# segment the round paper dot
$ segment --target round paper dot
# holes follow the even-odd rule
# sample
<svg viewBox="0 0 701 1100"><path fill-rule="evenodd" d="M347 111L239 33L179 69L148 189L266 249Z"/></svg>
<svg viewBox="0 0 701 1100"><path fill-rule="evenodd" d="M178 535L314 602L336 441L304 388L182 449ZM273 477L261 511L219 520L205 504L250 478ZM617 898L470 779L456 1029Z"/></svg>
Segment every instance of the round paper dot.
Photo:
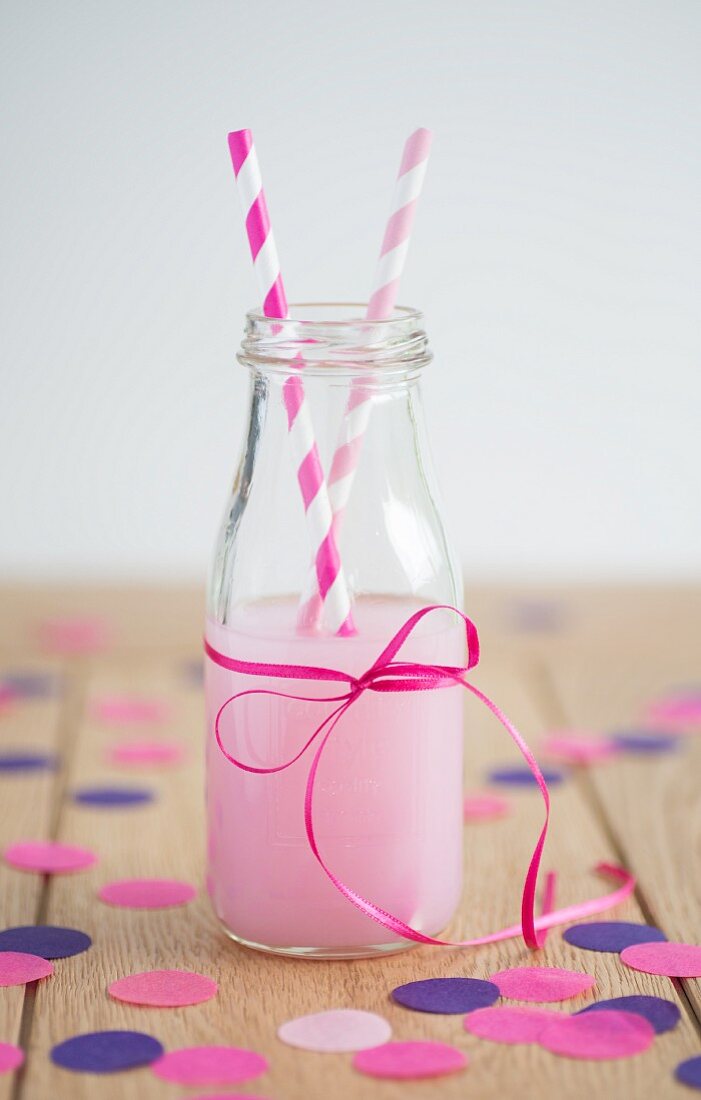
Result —
<svg viewBox="0 0 701 1100"><path fill-rule="evenodd" d="M51 1052L51 1059L56 1065L79 1072L105 1073L128 1069L152 1063L163 1054L163 1046L154 1038L141 1032L116 1030L112 1031L100 1031L78 1035L54 1046Z"/></svg>
<svg viewBox="0 0 701 1100"><path fill-rule="evenodd" d="M143 740L122 742L112 746L108 752L108 759L117 764L133 766L154 765L162 765L174 763L180 760L183 755L183 749L179 743L171 741L163 741Z"/></svg>
<svg viewBox="0 0 701 1100"><path fill-rule="evenodd" d="M488 775L489 782L495 784L522 787L537 786L535 778L528 767L503 767L491 770ZM545 781L549 786L556 785L563 781L564 777L563 772L541 768L541 772Z"/></svg>
<svg viewBox="0 0 701 1100"><path fill-rule="evenodd" d="M679 738L671 733L655 733L643 730L644 731L626 731L618 732L612 735L612 742L618 749L627 753L644 755L662 753L672 751L679 747Z"/></svg>
<svg viewBox="0 0 701 1100"><path fill-rule="evenodd" d="M59 762L54 754L30 750L2 750L0 754L0 772L32 772L44 770L54 770Z"/></svg>
<svg viewBox="0 0 701 1100"><path fill-rule="evenodd" d="M73 792L72 798L76 803L87 806L106 808L135 806L151 802L154 798L154 792L149 789L111 786L97 786L82 788Z"/></svg>
<svg viewBox="0 0 701 1100"><path fill-rule="evenodd" d="M4 987L24 984L50 976L54 971L53 965L42 957L33 954L11 951L0 951L0 987Z"/></svg>
<svg viewBox="0 0 701 1100"><path fill-rule="evenodd" d="M466 1055L456 1048L440 1042L422 1041L389 1042L381 1046L359 1052L353 1058L353 1067L360 1072L373 1077L397 1079L417 1079L443 1076L463 1070L469 1064Z"/></svg>
<svg viewBox="0 0 701 1100"><path fill-rule="evenodd" d="M466 796L463 805L464 817L465 821L472 821L491 820L505 816L510 812L510 805L507 800L495 795L478 793Z"/></svg>
<svg viewBox="0 0 701 1100"><path fill-rule="evenodd" d="M83 653L96 652L104 648L108 639L108 628L104 619L96 617L61 617L44 621L39 628L41 642L48 649L57 653Z"/></svg>
<svg viewBox="0 0 701 1100"><path fill-rule="evenodd" d="M476 1010L465 1017L464 1026L467 1031L481 1038L508 1044L533 1043L537 1042L541 1034L548 1025L559 1018L559 1014L552 1010L519 1006L494 1006Z"/></svg>
<svg viewBox="0 0 701 1100"><path fill-rule="evenodd" d="M552 1053L573 1058L591 1060L604 1060L628 1057L646 1050L654 1041L655 1031L651 1024L642 1016L620 1011L608 1010L594 1013L565 1017L551 1024L542 1033L539 1040L540 1045Z"/></svg>
<svg viewBox="0 0 701 1100"><path fill-rule="evenodd" d="M40 873L53 874L74 872L88 868L97 862L97 856L89 849L50 841L44 842L27 842L14 843L4 850L4 858L7 863L18 869Z"/></svg>
<svg viewBox="0 0 701 1100"><path fill-rule="evenodd" d="M267 1060L262 1056L250 1050L226 1046L201 1046L180 1049L167 1053L152 1066L153 1071L159 1078L174 1083L193 1086L235 1084L254 1078L265 1072L268 1067Z"/></svg>
<svg viewBox="0 0 701 1100"><path fill-rule="evenodd" d="M99 898L109 904L123 908L146 909L168 908L184 904L196 896L196 889L187 883L174 880L150 879L126 879L105 884L98 892Z"/></svg>
<svg viewBox="0 0 701 1100"><path fill-rule="evenodd" d="M19 926L0 931L0 952L12 951L40 956L45 959L53 959L70 957L81 953L91 947L92 939L85 933L75 929L46 925L34 925L32 926Z"/></svg>
<svg viewBox="0 0 701 1100"><path fill-rule="evenodd" d="M337 1009L299 1017L281 1025L277 1033L279 1038L288 1045L302 1049L320 1052L353 1052L385 1044L391 1037L391 1025L382 1017L373 1013L354 1009Z"/></svg>
<svg viewBox="0 0 701 1100"><path fill-rule="evenodd" d="M627 995L596 1002L580 1010L577 1015L598 1011L613 1009L641 1015L649 1021L658 1035L673 1029L677 1024L681 1017L680 1009L674 1002L660 997L647 995Z"/></svg>
<svg viewBox="0 0 701 1100"><path fill-rule="evenodd" d="M695 1056L681 1063L676 1067L674 1075L677 1080L686 1085L697 1089L701 1089L701 1056Z"/></svg>
<svg viewBox="0 0 701 1100"><path fill-rule="evenodd" d="M0 1074L10 1072L20 1067L24 1061L24 1053L21 1048L7 1043L0 1042Z"/></svg>
<svg viewBox="0 0 701 1100"><path fill-rule="evenodd" d="M407 1008L418 1011L445 1014L460 1014L491 1005L498 999L500 992L496 985L491 982L472 978L448 977L420 980L404 984L392 990L391 996L394 1001Z"/></svg>
<svg viewBox="0 0 701 1100"><path fill-rule="evenodd" d="M563 934L565 941L572 945L583 949L602 952L619 953L629 946L635 944L666 940L664 933L654 926L637 923L611 921L607 922L594 922L575 925L567 929Z"/></svg>
<svg viewBox="0 0 701 1100"><path fill-rule="evenodd" d="M683 692L660 699L650 704L648 708L648 713L651 718L679 725L692 725L701 722L701 689L693 689L688 692Z"/></svg>
<svg viewBox="0 0 701 1100"><path fill-rule="evenodd" d="M617 748L611 741L576 733L561 733L548 736L542 743L542 752L550 757L567 764L583 766L608 759L617 753Z"/></svg>
<svg viewBox="0 0 701 1100"><path fill-rule="evenodd" d="M495 983L501 995L512 999L533 1002L554 1002L568 999L592 988L595 984L595 978L587 974L558 968L544 967L521 967L504 970L491 976L491 981Z"/></svg>
<svg viewBox="0 0 701 1100"><path fill-rule="evenodd" d="M60 680L52 674L37 673L29 672L12 672L3 674L1 678L0 691L4 688L8 689L13 695L27 699L48 697L54 694L61 686Z"/></svg>
<svg viewBox="0 0 701 1100"><path fill-rule="evenodd" d="M170 716L170 708L168 704L160 700L126 696L108 696L94 701L91 707L91 713L95 719L106 724L156 724L166 721Z"/></svg>
<svg viewBox="0 0 701 1100"><path fill-rule="evenodd" d="M108 990L113 999L133 1004L163 1007L173 1007L199 1004L211 999L217 994L217 982L200 974L176 970L153 970L126 976L111 983Z"/></svg>
<svg viewBox="0 0 701 1100"><path fill-rule="evenodd" d="M622 961L628 966L639 971L651 974L682 978L701 977L701 946L672 942L638 944L628 947L621 954Z"/></svg>

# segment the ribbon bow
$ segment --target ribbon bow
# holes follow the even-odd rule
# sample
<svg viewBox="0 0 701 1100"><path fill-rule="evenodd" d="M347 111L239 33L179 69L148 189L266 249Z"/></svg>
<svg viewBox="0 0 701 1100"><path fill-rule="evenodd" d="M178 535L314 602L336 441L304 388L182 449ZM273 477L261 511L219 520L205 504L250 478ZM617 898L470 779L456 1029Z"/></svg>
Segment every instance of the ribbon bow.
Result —
<svg viewBox="0 0 701 1100"><path fill-rule="evenodd" d="M633 892L635 878L622 868L608 863L599 863L595 870L622 883L611 893L554 911L555 874L546 875L541 914L536 917L535 902L539 869L550 818L550 799L547 785L535 758L522 736L501 709L478 688L465 679L466 673L477 665L479 658L479 641L476 627L466 615L450 605L432 605L418 610L407 619L367 671L358 677L339 670L314 666L243 661L220 653L205 640L204 646L207 657L219 666L240 674L270 678L342 683L347 685L347 690L339 694L320 697L274 691L267 688L245 690L232 695L219 709L215 721L215 736L219 749L229 762L241 770L262 775L278 773L292 766L318 741L308 772L304 800L304 819L307 838L312 853L336 889L359 910L396 935L423 944L459 947L477 946L521 935L530 949L543 947L548 928L598 913L622 901ZM460 684L488 708L510 735L522 754L542 795L545 811L544 822L528 865L522 896L520 924L476 939L454 942L429 937L363 897L346 884L331 870L320 853L315 834L313 807L316 776L325 747L342 717L366 691L397 693L443 689ZM235 758L224 746L221 731L221 719L228 708L244 697L258 694L304 702L336 704L316 727L300 750L290 759L271 767L257 767ZM459 616L465 628L468 656L467 665L462 667L395 660L401 648L421 620L436 610L448 610Z"/></svg>

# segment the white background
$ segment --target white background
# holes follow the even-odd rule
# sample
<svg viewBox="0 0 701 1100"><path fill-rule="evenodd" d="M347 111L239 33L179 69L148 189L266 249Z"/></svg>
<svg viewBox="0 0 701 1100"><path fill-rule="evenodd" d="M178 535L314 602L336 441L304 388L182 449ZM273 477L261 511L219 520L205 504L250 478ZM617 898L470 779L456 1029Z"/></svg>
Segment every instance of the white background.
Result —
<svg viewBox="0 0 701 1100"><path fill-rule="evenodd" d="M346 6L327 0L190 0L5 0L0 9L2 292L0 419L0 568L6 576L200 578L204 573L241 439L247 383L234 358L245 310L256 298L226 144L227 130L250 125L256 138L289 295L295 299L366 297L403 140L419 124L435 130L433 154L400 299L424 309L437 361L425 377L429 425L450 522L466 567L475 577L676 578L698 574L701 562L700 381L701 4L696 0L479 0L357 0Z"/></svg>

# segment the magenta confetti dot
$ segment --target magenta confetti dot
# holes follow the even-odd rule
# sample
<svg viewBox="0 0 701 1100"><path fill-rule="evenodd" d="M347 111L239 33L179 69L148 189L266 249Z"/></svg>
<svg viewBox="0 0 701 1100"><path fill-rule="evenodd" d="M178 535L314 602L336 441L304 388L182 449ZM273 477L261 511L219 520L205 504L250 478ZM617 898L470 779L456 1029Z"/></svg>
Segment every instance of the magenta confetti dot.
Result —
<svg viewBox="0 0 701 1100"><path fill-rule="evenodd" d="M102 808L129 807L137 806L149 803L154 800L154 791L145 788L118 786L97 786L81 788L73 792L73 801L81 805Z"/></svg>
<svg viewBox="0 0 701 1100"><path fill-rule="evenodd" d="M178 762L183 758L183 746L176 742L170 741L140 740L142 741L127 741L116 744L108 750L107 757L112 763L132 766L155 765L166 765Z"/></svg>
<svg viewBox="0 0 701 1100"><path fill-rule="evenodd" d="M11 845L5 849L3 854L6 862L17 869L39 873L50 874L68 873L86 869L97 862L97 855L88 849L53 841L40 842L22 841Z"/></svg>
<svg viewBox="0 0 701 1100"><path fill-rule="evenodd" d="M277 1033L281 1041L296 1048L327 1053L353 1052L381 1045L391 1038L391 1028L387 1020L374 1013L352 1009L335 1009L299 1017L281 1025Z"/></svg>
<svg viewBox="0 0 701 1100"><path fill-rule="evenodd" d="M655 1032L651 1024L642 1016L622 1011L609 1010L583 1015L566 1016L552 1024L540 1035L539 1044L552 1053L577 1059L604 1060L629 1057L648 1049L654 1040Z"/></svg>
<svg viewBox="0 0 701 1100"><path fill-rule="evenodd" d="M493 820L507 815L511 808L510 803L504 798L486 793L478 793L465 796L463 805L464 821L474 821Z"/></svg>
<svg viewBox="0 0 701 1100"><path fill-rule="evenodd" d="M687 691L681 691L655 701L648 706L648 713L651 719L682 726L698 724L701 720L701 688Z"/></svg>
<svg viewBox="0 0 701 1100"><path fill-rule="evenodd" d="M72 1037L52 1047L51 1060L58 1066L79 1072L108 1073L148 1065L161 1057L164 1047L155 1038L141 1032L120 1030L86 1033Z"/></svg>
<svg viewBox="0 0 701 1100"><path fill-rule="evenodd" d="M187 883L174 880L156 879L126 879L105 884L98 892L99 899L107 903L118 907L138 909L149 909L168 908L185 904L196 896L196 889Z"/></svg>
<svg viewBox="0 0 701 1100"><path fill-rule="evenodd" d="M522 787L538 786L536 780L528 767L502 767L491 770L488 774L488 781L492 784ZM550 786L557 785L563 781L565 775L560 771L541 768L541 773L546 783Z"/></svg>
<svg viewBox="0 0 701 1100"><path fill-rule="evenodd" d="M563 933L563 939L569 944L587 950L612 953L619 953L629 946L642 943L665 941L666 937L660 929L654 926L639 923L616 921L584 923L572 926Z"/></svg>
<svg viewBox="0 0 701 1100"><path fill-rule="evenodd" d="M23 1064L25 1056L22 1049L12 1044L0 1042L0 1074L10 1072L18 1068Z"/></svg>
<svg viewBox="0 0 701 1100"><path fill-rule="evenodd" d="M108 990L113 999L133 1004L163 1007L173 1007L199 1004L212 999L217 993L217 983L208 977L192 972L177 970L153 970L126 976L111 983Z"/></svg>
<svg viewBox="0 0 701 1100"><path fill-rule="evenodd" d="M521 1044L536 1043L546 1027L555 1020L560 1019L560 1014L552 1010L519 1006L507 1006L503 1005L479 1009L467 1015L464 1021L464 1028L478 1037L507 1044Z"/></svg>
<svg viewBox="0 0 701 1100"><path fill-rule="evenodd" d="M91 714L97 720L105 724L157 724L167 721L170 717L170 708L168 704L161 700L130 696L108 696L95 700L91 708Z"/></svg>
<svg viewBox="0 0 701 1100"><path fill-rule="evenodd" d="M649 1021L658 1035L673 1029L678 1023L681 1017L680 1009L674 1002L660 997L649 995L628 995L599 1001L587 1006L579 1011L577 1015L598 1011L613 1009L641 1015Z"/></svg>
<svg viewBox="0 0 701 1100"><path fill-rule="evenodd" d="M444 1076L463 1070L468 1064L467 1056L456 1048L444 1043L431 1041L397 1041L359 1052L353 1058L353 1067L360 1072L373 1077L395 1079L418 1079Z"/></svg>
<svg viewBox="0 0 701 1100"><path fill-rule="evenodd" d="M53 974L54 969L52 964L42 957L32 954L20 952L0 950L0 987L5 987L24 984L42 979Z"/></svg>
<svg viewBox="0 0 701 1100"><path fill-rule="evenodd" d="M701 946L675 942L637 944L629 947L621 953L621 960L628 966L636 970L650 974L681 978L701 977Z"/></svg>
<svg viewBox="0 0 701 1100"><path fill-rule="evenodd" d="M39 751L25 750L0 750L0 772L19 773L34 772L44 770L55 770L58 764L58 757L54 754Z"/></svg>
<svg viewBox="0 0 701 1100"><path fill-rule="evenodd" d="M498 988L501 995L512 999L533 1002L555 1002L568 999L592 988L595 984L594 977L585 973L550 967L518 967L504 970L492 975L491 980Z"/></svg>
<svg viewBox="0 0 701 1100"><path fill-rule="evenodd" d="M572 732L573 733L554 733L545 738L541 747L543 753L563 763L578 766L584 766L611 758L618 752L617 747L610 741L584 734Z"/></svg>
<svg viewBox="0 0 701 1100"><path fill-rule="evenodd" d="M701 1089L701 1056L695 1056L677 1065L674 1074L676 1079L680 1082L692 1088Z"/></svg>
<svg viewBox="0 0 701 1100"><path fill-rule="evenodd" d="M40 956L45 959L65 958L80 954L91 946L92 940L87 934L76 929L45 925L31 925L14 927L0 931L0 952L8 952L12 951Z"/></svg>
<svg viewBox="0 0 701 1100"><path fill-rule="evenodd" d="M167 1053L152 1066L153 1072L160 1078L169 1082L192 1086L196 1086L236 1084L256 1077L267 1071L268 1063L264 1057L250 1050L227 1046L201 1046L180 1049Z"/></svg>
<svg viewBox="0 0 701 1100"><path fill-rule="evenodd" d="M491 1005L499 998L500 992L496 985L491 982L471 978L453 977L419 980L404 984L392 990L391 996L394 1001L404 1007L417 1011L444 1014L460 1014Z"/></svg>

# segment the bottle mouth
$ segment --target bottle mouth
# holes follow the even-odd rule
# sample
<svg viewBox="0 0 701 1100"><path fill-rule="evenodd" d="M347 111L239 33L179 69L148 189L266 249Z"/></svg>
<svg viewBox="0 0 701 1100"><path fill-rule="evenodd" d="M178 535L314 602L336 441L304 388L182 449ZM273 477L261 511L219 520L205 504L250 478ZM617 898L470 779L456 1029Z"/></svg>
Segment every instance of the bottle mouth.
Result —
<svg viewBox="0 0 701 1100"><path fill-rule="evenodd" d="M410 375L427 365L432 359L420 311L407 307L396 306L389 318L370 320L365 318L366 303L295 303L290 305L288 317L281 319L267 317L259 311L249 311L238 361L250 367L289 372L291 365L308 373L356 374L360 372L372 372L375 381L395 374Z"/></svg>

